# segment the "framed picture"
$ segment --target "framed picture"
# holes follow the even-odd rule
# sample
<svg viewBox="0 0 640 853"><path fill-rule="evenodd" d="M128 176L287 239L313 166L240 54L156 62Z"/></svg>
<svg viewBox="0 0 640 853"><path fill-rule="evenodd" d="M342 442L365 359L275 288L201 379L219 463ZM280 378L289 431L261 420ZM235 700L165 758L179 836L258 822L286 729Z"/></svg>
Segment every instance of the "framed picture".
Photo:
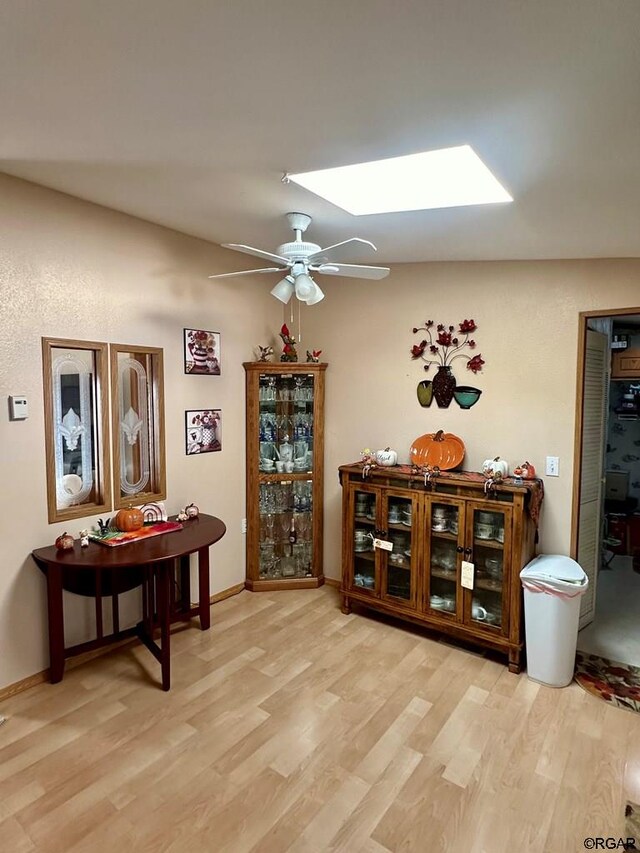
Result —
<svg viewBox="0 0 640 853"><path fill-rule="evenodd" d="M215 375L220 375L221 353L221 337L219 332L193 329L184 329L184 369L186 374Z"/></svg>
<svg viewBox="0 0 640 853"><path fill-rule="evenodd" d="M187 455L192 455L218 451L222 450L222 437L221 433L222 421L222 414L221 409L207 409L205 410L186 410L185 415L185 443Z"/></svg>

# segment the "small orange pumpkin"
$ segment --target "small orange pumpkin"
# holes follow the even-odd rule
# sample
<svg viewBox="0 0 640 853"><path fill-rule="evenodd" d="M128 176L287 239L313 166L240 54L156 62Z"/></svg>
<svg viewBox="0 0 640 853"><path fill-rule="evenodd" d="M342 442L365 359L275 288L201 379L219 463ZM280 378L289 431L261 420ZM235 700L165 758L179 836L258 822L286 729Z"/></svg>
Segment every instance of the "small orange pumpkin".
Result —
<svg viewBox="0 0 640 853"><path fill-rule="evenodd" d="M465 452L464 442L456 435L439 430L438 432L421 436L412 443L410 450L410 459L411 463L423 466L439 467L443 471L454 469L462 462Z"/></svg>
<svg viewBox="0 0 640 853"><path fill-rule="evenodd" d="M524 479L536 479L536 469L530 462L526 461L521 465L522 471L522 475Z"/></svg>
<svg viewBox="0 0 640 853"><path fill-rule="evenodd" d="M123 532L130 532L138 530L142 528L144 521L144 516L141 510L133 507L125 509L121 509L117 514L115 518L115 524L118 529Z"/></svg>

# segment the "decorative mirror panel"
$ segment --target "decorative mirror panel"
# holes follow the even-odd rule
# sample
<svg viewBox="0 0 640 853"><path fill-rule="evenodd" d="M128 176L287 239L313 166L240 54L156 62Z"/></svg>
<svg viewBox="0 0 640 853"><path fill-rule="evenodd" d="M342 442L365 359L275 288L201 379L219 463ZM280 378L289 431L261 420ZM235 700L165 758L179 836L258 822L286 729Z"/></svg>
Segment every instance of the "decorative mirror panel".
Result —
<svg viewBox="0 0 640 853"><path fill-rule="evenodd" d="M114 506L120 508L166 497L165 476L164 409L163 386L163 350L157 348L116 345L110 345L111 371L112 443L114 478Z"/></svg>
<svg viewBox="0 0 640 853"><path fill-rule="evenodd" d="M112 509L109 473L107 375L107 345L103 343L47 338L42 338L48 513L49 523L96 514Z"/></svg>

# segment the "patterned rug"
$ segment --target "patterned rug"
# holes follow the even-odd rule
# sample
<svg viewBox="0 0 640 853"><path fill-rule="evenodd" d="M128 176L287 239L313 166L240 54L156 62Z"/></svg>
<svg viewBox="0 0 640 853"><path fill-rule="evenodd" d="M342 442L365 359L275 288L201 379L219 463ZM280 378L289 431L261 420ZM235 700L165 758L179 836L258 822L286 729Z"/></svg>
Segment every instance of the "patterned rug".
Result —
<svg viewBox="0 0 640 853"><path fill-rule="evenodd" d="M627 841L635 841L635 848L631 846L624 848L629 850L640 849L640 806L627 800L625 811L625 834Z"/></svg>
<svg viewBox="0 0 640 853"><path fill-rule="evenodd" d="M586 654L578 651L576 657L576 665L575 678L582 688L588 692L620 708L640 712L640 668L606 659L592 654Z"/></svg>

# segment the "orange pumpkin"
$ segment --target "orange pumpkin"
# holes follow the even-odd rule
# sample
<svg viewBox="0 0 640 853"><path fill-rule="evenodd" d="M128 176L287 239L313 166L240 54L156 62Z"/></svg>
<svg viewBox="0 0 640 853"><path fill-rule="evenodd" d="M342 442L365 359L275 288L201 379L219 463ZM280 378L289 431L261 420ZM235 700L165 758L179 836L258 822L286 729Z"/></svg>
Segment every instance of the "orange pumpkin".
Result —
<svg viewBox="0 0 640 853"><path fill-rule="evenodd" d="M420 466L438 467L443 471L454 469L462 462L465 452L464 442L456 435L439 430L438 432L421 436L412 443L410 450L410 462Z"/></svg>
<svg viewBox="0 0 640 853"><path fill-rule="evenodd" d="M521 465L522 471L522 475L524 479L536 479L536 469L530 462L526 461Z"/></svg>
<svg viewBox="0 0 640 853"><path fill-rule="evenodd" d="M129 532L138 530L142 528L144 521L144 516L141 510L133 507L120 510L115 517L115 524L118 529L123 532Z"/></svg>

